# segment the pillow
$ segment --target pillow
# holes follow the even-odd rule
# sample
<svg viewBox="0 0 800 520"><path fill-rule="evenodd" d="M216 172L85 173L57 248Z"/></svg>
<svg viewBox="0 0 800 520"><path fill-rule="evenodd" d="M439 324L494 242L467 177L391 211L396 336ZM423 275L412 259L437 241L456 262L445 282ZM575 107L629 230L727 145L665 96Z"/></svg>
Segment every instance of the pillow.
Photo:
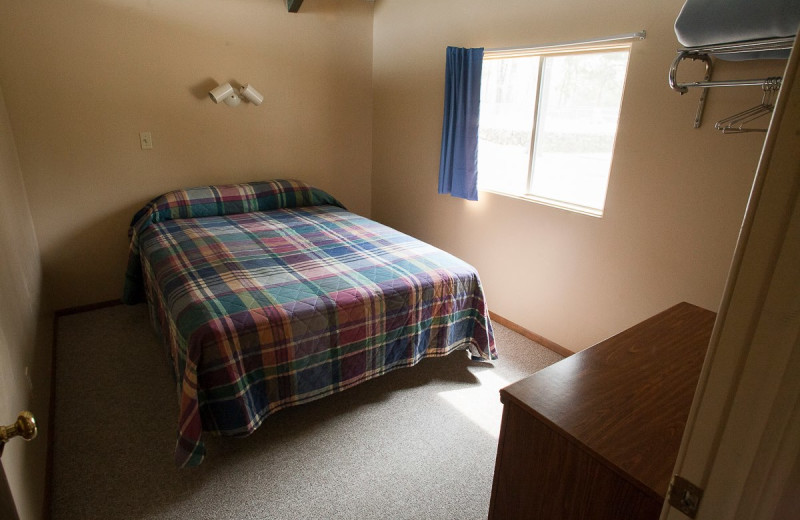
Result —
<svg viewBox="0 0 800 520"><path fill-rule="evenodd" d="M154 223L183 218L196 218L227 215L317 205L332 205L347 208L328 193L296 180L271 180L238 184L206 186L175 190L164 194L152 200L136 213L131 222L128 234L130 238L129 255L122 300L125 303L132 304L144 301L144 297L138 239L141 233L148 227Z"/></svg>
<svg viewBox="0 0 800 520"><path fill-rule="evenodd" d="M226 185L215 185L175 190L162 195L152 200L133 217L129 234L142 231L151 224L179 218L198 218L278 209L318 205L335 205L344 208L342 204L325 192L296 180L271 180L265 181Z"/></svg>

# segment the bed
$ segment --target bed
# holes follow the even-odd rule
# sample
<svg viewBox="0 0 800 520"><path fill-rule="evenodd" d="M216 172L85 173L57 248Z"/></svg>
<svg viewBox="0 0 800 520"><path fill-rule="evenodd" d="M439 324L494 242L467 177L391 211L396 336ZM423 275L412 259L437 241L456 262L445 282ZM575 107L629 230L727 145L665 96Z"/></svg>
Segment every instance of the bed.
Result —
<svg viewBox="0 0 800 520"><path fill-rule="evenodd" d="M425 358L441 356L464 349L475 359L492 360L498 358L480 278L474 268L451 255L390 228L350 212L332 196L297 180L270 181L175 190L151 201L134 216L129 233L130 246L123 301L130 304L147 301L151 319L171 358L180 401L175 461L180 467L201 464L205 454L203 433L248 436L273 412L338 392L401 367L411 366Z"/></svg>

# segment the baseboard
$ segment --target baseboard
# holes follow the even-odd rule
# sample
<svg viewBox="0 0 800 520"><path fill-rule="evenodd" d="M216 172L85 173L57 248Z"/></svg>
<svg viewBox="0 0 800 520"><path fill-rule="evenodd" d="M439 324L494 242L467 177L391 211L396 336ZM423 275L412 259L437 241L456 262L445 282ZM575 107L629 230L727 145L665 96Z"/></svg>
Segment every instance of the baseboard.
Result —
<svg viewBox="0 0 800 520"><path fill-rule="evenodd" d="M122 305L122 301L118 299L116 300L111 300L84 305L59 309L54 312L56 318L64 316L86 312L115 306Z"/></svg>
<svg viewBox="0 0 800 520"><path fill-rule="evenodd" d="M535 342L564 357L568 357L575 353L574 352L523 327L491 311L489 311L490 318L495 322Z"/></svg>
<svg viewBox="0 0 800 520"><path fill-rule="evenodd" d="M50 520L52 516L53 488L53 475L55 432L54 426L55 416L56 384L56 367L57 357L56 353L57 349L58 325L58 313L53 311L52 324L50 376L50 387L47 436L48 444L46 458L46 470L44 497L44 501L42 515L42 520Z"/></svg>

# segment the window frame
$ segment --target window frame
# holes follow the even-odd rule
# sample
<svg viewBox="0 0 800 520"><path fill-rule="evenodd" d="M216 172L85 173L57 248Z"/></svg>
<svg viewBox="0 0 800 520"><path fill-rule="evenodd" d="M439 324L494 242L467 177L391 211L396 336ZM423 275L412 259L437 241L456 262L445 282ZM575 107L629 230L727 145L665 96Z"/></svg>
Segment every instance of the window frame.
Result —
<svg viewBox="0 0 800 520"><path fill-rule="evenodd" d="M644 32L608 39L613 41L582 42L536 47L496 49L484 50L484 61L531 57L539 57L536 83L534 111L525 187L525 194L515 193L477 185L479 190L583 214L600 218L605 212L605 195L603 205L600 209L562 200L545 197L531 193L536 159L535 148L540 119L543 74L546 60L548 56L569 56L620 51L626 51L625 75L622 81L622 91L620 95L620 113L622 109L634 37L644 39ZM618 119L611 148L611 159L606 186L607 195L619 127Z"/></svg>

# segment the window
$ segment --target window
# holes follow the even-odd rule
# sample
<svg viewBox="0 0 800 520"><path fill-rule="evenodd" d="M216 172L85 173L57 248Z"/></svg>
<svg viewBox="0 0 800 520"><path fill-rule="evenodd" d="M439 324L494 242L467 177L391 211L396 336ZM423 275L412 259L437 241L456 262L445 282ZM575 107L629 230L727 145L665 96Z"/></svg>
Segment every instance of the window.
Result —
<svg viewBox="0 0 800 520"><path fill-rule="evenodd" d="M603 212L631 43L588 48L505 51L485 51L483 64L478 152L478 189L520 197L601 217Z"/></svg>

